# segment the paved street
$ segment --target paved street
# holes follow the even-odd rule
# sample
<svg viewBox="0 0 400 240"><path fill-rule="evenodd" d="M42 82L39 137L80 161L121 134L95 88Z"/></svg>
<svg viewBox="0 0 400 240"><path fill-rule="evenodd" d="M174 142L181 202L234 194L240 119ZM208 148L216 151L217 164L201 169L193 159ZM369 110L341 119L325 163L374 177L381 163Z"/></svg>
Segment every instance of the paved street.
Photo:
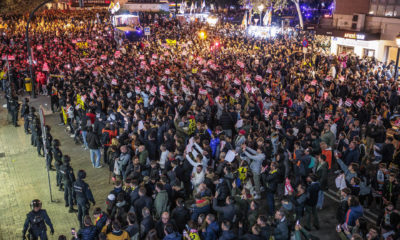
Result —
<svg viewBox="0 0 400 240"><path fill-rule="evenodd" d="M71 235L69 230L73 227L78 229L77 214L68 213L68 209L64 207L63 193L57 190L55 180L55 172L50 172L50 177L54 203L50 202L49 188L44 158L38 157L36 149L30 145L30 136L25 135L22 125L22 120L20 123L21 127L17 128L7 124L7 110L1 106L6 103L1 95L0 124L0 178L2 183L0 186L0 239L21 239L21 232L26 215L30 210L30 201L38 197L43 203L43 208L46 209L53 223L55 230L55 236L50 236L50 239L57 239L58 235L64 234L69 238ZM76 174L78 170L82 168L87 171L87 181L91 187L96 201L99 206L104 207L104 200L109 190L112 189L112 185L108 185L108 172L106 168L98 169L93 169L91 165L88 151L84 151L81 147L74 144L72 139L64 131L64 127L57 125L59 119L57 115L46 116L46 121L52 128L51 132L54 138L59 138L62 144L61 149L64 154L70 154L72 161L72 165Z"/></svg>

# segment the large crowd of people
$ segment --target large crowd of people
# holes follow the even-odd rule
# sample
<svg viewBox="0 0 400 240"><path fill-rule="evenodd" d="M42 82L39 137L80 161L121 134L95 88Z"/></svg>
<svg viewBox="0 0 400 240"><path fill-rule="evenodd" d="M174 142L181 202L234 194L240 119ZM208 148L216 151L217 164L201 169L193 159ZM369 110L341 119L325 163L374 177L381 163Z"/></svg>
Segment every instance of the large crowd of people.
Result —
<svg viewBox="0 0 400 240"><path fill-rule="evenodd" d="M202 239L206 240L251 239L316 239L312 232L321 228L318 213L324 207L324 192L331 188L339 191L341 199L337 206L335 229L341 239L400 239L400 215L396 209L400 188L399 183L398 122L399 87L394 75L395 63L382 63L372 58L361 58L351 55L336 56L318 51L303 56L301 43L303 38L313 39L307 33L299 31L291 35L282 34L270 39L251 39L237 26L226 23L212 27L199 22L186 23L160 16L152 18L150 37L133 42L119 38L106 12L87 11L46 11L37 15L31 25L31 42L37 93L50 96L52 112L60 115L60 125L64 125L76 142L82 144L82 151L88 150L94 168L106 166L111 173L115 188L105 197L107 209L92 208L89 215L88 202L96 203L83 180L85 173L79 170L77 181L67 159L63 160L57 141L47 141L52 154L47 160L48 167L56 166L57 184L65 193L66 206L73 212L73 204L77 204L80 229L75 239ZM16 60L2 61L3 89L8 91L9 111L14 112L18 110L18 95L24 87L24 80L28 72L27 53L24 38L26 18L14 16L2 18L7 25L0 37L0 55L11 55ZM43 145L35 111L26 103L21 110L26 133L32 133L32 143L37 145L39 154ZM379 213L377 223L371 223L363 216L366 209L373 209ZM73 200L75 192L82 200Z"/></svg>

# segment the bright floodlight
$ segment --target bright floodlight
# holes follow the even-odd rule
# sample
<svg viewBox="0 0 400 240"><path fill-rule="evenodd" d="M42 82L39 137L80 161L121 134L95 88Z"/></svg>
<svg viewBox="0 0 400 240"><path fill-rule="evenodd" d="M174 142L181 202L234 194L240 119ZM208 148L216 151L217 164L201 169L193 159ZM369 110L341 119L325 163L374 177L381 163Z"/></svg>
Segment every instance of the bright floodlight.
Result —
<svg viewBox="0 0 400 240"><path fill-rule="evenodd" d="M208 19L206 20L209 25L214 26L217 24L218 20L218 18L214 16L210 16L206 18Z"/></svg>
<svg viewBox="0 0 400 240"><path fill-rule="evenodd" d="M200 31L199 34L199 38L203 40L206 39L206 33L204 31Z"/></svg>

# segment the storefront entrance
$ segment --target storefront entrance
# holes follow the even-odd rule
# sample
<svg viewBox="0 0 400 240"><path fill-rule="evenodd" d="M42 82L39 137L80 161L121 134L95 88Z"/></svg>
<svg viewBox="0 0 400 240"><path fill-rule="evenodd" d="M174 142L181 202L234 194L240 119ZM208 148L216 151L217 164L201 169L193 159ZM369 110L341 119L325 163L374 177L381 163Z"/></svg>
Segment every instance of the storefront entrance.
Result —
<svg viewBox="0 0 400 240"><path fill-rule="evenodd" d="M343 53L350 54L350 53L354 53L354 47L341 45L338 45L338 48L337 55L339 55Z"/></svg>

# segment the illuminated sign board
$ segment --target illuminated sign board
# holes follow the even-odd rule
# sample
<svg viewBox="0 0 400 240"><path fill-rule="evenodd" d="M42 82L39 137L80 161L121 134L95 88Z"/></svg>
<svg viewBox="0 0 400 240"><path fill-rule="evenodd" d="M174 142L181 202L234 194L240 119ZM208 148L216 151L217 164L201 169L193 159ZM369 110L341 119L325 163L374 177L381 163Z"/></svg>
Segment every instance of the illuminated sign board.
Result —
<svg viewBox="0 0 400 240"><path fill-rule="evenodd" d="M365 36L364 34L356 33L344 33L344 38L354 39L359 40L365 40Z"/></svg>

